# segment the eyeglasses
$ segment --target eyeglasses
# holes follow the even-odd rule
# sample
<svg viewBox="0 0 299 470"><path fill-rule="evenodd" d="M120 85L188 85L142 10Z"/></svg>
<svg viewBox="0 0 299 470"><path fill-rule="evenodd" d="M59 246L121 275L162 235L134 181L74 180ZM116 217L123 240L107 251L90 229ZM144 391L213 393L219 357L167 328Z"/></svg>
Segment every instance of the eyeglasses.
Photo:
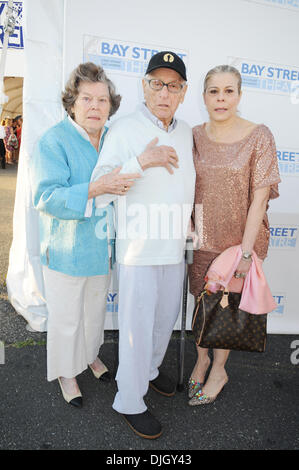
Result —
<svg viewBox="0 0 299 470"><path fill-rule="evenodd" d="M162 90L164 86L166 86L169 92L172 93L180 93L184 86L185 85L177 81L174 81L169 83L165 83L161 80L157 79L146 79L146 80L149 84L150 88L156 91L158 91Z"/></svg>

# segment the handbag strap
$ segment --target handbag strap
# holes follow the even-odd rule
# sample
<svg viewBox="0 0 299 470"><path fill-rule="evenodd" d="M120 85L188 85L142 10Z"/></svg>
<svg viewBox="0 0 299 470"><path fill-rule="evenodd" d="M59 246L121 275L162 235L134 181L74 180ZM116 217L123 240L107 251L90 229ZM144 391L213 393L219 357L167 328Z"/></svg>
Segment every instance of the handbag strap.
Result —
<svg viewBox="0 0 299 470"><path fill-rule="evenodd" d="M200 302L202 298L206 293L206 292L204 289L201 294L202 295L197 296L196 301L196 307L193 317L192 325L191 327L193 330L193 326L198 313Z"/></svg>
<svg viewBox="0 0 299 470"><path fill-rule="evenodd" d="M201 299L202 300L203 310L203 324L198 342L197 343L199 346L204 329L206 317L205 309L204 296L207 292L205 289L204 291L202 291L201 295L197 297L196 302L197 300L197 304L195 312L193 317L192 328L193 330L194 323L196 319L198 312L200 304Z"/></svg>

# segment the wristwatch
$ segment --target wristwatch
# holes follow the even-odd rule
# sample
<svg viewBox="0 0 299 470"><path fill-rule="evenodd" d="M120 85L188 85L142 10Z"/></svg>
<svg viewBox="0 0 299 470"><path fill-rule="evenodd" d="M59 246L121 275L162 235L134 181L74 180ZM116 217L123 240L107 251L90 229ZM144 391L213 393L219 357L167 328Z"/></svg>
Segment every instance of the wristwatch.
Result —
<svg viewBox="0 0 299 470"><path fill-rule="evenodd" d="M242 255L242 259L246 261L247 261L251 260L252 256L250 252L243 252Z"/></svg>

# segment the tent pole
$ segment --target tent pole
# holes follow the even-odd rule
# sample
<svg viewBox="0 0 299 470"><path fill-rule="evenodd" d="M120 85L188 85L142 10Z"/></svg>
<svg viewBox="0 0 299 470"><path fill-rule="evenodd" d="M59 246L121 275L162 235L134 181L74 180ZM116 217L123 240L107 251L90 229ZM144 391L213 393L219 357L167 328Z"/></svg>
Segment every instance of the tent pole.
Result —
<svg viewBox="0 0 299 470"><path fill-rule="evenodd" d="M7 53L9 36L14 32L15 25L16 19L14 15L13 8L13 0L9 0L8 3L6 17L4 24L4 33L3 46L0 63L0 115L2 112L2 105L8 101L8 97L4 93L4 78L5 68Z"/></svg>

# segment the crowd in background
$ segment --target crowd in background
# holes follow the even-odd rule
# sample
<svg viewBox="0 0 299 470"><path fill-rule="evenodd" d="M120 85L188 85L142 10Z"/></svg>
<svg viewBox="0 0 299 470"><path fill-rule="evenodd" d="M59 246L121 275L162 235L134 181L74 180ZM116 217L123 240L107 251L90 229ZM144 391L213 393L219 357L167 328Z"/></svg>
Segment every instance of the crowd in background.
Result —
<svg viewBox="0 0 299 470"><path fill-rule="evenodd" d="M0 150L1 168L5 169L7 164L16 164L18 163L21 140L22 124L23 120L21 115L14 118L7 117L1 120L0 146Z"/></svg>

